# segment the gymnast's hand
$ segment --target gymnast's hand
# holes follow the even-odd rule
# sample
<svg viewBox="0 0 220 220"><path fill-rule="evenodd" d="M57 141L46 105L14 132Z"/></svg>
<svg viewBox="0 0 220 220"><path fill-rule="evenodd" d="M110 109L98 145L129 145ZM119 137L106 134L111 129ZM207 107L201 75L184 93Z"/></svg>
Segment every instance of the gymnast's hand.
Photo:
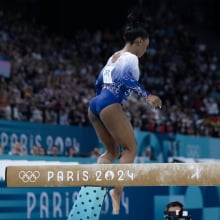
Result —
<svg viewBox="0 0 220 220"><path fill-rule="evenodd" d="M146 99L147 103L148 103L154 108L162 108L162 102L160 98L158 96L154 95L149 95L149 97L148 95Z"/></svg>

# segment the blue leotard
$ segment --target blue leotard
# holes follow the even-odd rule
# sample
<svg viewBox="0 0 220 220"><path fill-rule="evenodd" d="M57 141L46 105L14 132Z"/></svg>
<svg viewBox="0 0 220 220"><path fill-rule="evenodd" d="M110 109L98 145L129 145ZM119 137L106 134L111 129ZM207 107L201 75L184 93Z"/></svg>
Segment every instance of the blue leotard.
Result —
<svg viewBox="0 0 220 220"><path fill-rule="evenodd" d="M123 52L115 63L112 62L112 57L110 57L107 63L103 68L100 73L96 81L95 89L96 91L96 97L93 98L90 103L90 110L97 116L99 116L100 112L106 107L114 103L118 103L122 104L122 102L127 100L127 99L133 92L137 94L142 97L147 97L149 94L140 84L138 81L140 76L139 63L137 56L129 52Z"/></svg>

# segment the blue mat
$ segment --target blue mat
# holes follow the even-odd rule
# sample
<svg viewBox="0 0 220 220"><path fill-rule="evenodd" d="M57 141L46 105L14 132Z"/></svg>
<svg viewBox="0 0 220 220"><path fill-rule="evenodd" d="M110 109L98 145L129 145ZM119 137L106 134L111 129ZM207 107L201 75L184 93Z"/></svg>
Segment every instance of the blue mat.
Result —
<svg viewBox="0 0 220 220"><path fill-rule="evenodd" d="M68 220L98 220L100 215L101 210L104 199L107 192L107 188L103 187L99 187L83 186L80 190L76 200L68 217Z"/></svg>

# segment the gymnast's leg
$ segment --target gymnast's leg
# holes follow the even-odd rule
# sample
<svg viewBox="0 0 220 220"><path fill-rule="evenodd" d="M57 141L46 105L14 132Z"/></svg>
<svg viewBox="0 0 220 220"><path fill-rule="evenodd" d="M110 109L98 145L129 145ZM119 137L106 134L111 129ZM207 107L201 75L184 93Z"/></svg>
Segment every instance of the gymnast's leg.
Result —
<svg viewBox="0 0 220 220"><path fill-rule="evenodd" d="M123 147L123 152L120 158L119 163L133 163L137 152L137 147L134 133L133 128L129 120L124 113L120 104L113 104L107 107L101 112L100 117L104 125L115 141L117 143L121 146Z"/></svg>
<svg viewBox="0 0 220 220"><path fill-rule="evenodd" d="M88 113L89 119L93 126L99 139L100 139L106 148L104 153L99 157L97 163L102 164L110 164L114 162L118 157L120 153L119 145L114 139L104 125L100 119L92 113L90 109L89 108Z"/></svg>
<svg viewBox="0 0 220 220"><path fill-rule="evenodd" d="M130 122L124 113L120 104L112 104L101 111L100 117L101 121L97 119L92 120L93 125L99 137L103 143L106 147L106 151L100 158L99 163L112 163L119 153L119 143L123 148L123 152L120 159L119 163L133 163L136 155L137 148L134 134L132 126ZM113 207L113 212L118 215L119 212L121 195L124 187L116 187L110 191L110 195L112 199ZM89 114L90 116L90 120L93 119L93 115Z"/></svg>
<svg viewBox="0 0 220 220"><path fill-rule="evenodd" d="M123 152L120 158L119 163L133 163L136 155L137 149L134 133L132 126L130 122L124 113L122 107L118 104L114 104L109 106L102 111L100 116L105 126L114 138L114 139L118 143L123 147ZM117 214L119 213L121 196L123 189L123 187L114 187L110 192L111 197L112 199L113 207L113 211L116 215Z"/></svg>

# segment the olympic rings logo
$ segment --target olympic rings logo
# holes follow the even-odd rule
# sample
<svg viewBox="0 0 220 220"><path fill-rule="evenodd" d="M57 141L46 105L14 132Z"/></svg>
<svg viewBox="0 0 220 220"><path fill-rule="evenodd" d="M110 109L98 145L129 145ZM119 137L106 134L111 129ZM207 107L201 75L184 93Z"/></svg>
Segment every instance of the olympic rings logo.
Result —
<svg viewBox="0 0 220 220"><path fill-rule="evenodd" d="M19 175L19 177L22 181L26 183L29 182L36 182L37 180L40 176L40 172L38 171L20 171L18 175Z"/></svg>

